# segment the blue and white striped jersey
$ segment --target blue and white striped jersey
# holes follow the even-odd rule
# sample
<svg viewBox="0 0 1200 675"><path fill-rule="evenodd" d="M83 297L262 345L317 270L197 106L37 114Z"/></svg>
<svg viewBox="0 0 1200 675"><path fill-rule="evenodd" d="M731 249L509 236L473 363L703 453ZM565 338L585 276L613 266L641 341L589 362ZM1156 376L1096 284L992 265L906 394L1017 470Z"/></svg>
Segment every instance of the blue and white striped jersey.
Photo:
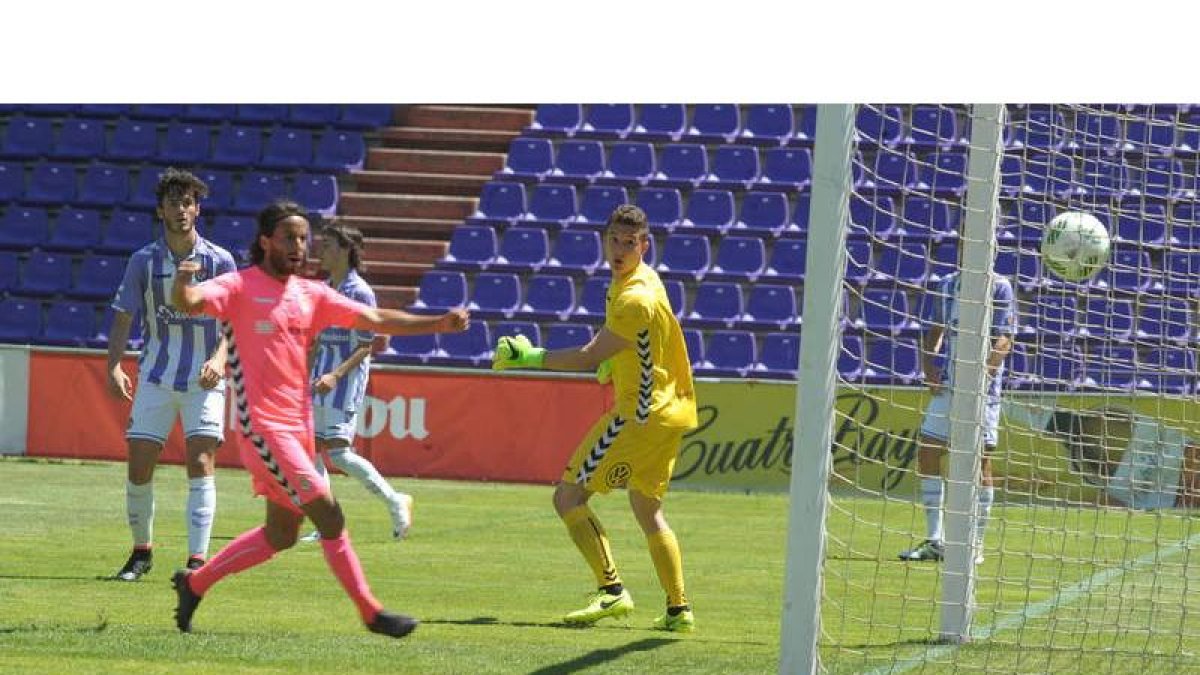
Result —
<svg viewBox="0 0 1200 675"><path fill-rule="evenodd" d="M945 358L942 374L942 382L947 388L952 387L954 350L958 321L957 295L959 288L960 275L956 272L947 276L931 291L934 297L925 303L925 311L922 320L924 327L943 326L947 330L943 339L946 347ZM1012 336L1015 332L1015 298L1011 283L1005 276L991 275L994 282L992 290L992 318L990 334L992 338L1001 335ZM1002 363L989 383L988 396L998 398L1001 394L1001 384L1006 364Z"/></svg>
<svg viewBox="0 0 1200 675"><path fill-rule="evenodd" d="M374 340L374 332L340 328L328 328L321 333L318 339L318 349L313 362L312 379L330 372L347 359L360 345L369 344ZM365 395L371 361L369 355L353 370L337 381L333 389L323 395L314 393L313 406L342 410L348 414L354 414L360 409ZM372 307L378 306L373 288L352 268L336 290L342 295Z"/></svg>
<svg viewBox="0 0 1200 675"><path fill-rule="evenodd" d="M218 343L221 331L216 320L203 315L192 317L177 311L170 305L170 294L179 260L174 257L163 237L133 253L127 265L123 280L112 303L112 309L136 316L140 314L144 344L139 361L139 379L180 391L199 389L198 379L202 364L210 357ZM237 269L234 259L228 251L199 236L188 260L194 260L202 266L195 279L196 283Z"/></svg>

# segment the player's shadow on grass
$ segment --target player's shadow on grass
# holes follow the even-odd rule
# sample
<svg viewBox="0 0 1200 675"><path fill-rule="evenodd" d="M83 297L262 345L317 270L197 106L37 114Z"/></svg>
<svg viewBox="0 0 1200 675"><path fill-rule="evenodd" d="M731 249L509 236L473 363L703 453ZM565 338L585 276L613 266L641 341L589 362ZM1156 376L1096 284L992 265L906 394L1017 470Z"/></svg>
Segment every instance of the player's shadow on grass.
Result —
<svg viewBox="0 0 1200 675"><path fill-rule="evenodd" d="M676 640L660 638L648 638L629 643L620 647L597 649L573 659L532 671L529 675L556 675L566 673L571 673L612 662L629 653L648 651L676 642Z"/></svg>

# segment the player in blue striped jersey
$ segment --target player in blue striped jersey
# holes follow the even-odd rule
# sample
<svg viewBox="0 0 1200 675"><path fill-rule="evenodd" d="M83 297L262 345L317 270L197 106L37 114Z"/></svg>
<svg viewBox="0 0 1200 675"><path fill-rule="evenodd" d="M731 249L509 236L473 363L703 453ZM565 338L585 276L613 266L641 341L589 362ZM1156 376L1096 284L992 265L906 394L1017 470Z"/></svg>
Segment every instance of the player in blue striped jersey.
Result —
<svg viewBox="0 0 1200 675"><path fill-rule="evenodd" d="M918 462L922 502L926 515L927 537L919 546L900 553L900 559L911 561L941 561L943 554L943 510L944 480L941 476L941 460L949 447L951 393L953 386L953 362L959 318L958 301L960 274L956 272L944 278L933 292L934 298L925 305L921 354L926 385L933 395L926 408L919 435ZM981 487L978 493L977 518L975 531L976 563L982 563L983 538L994 497L990 457L997 444L1005 360L1011 348L1015 329L1015 297L1011 283L1007 278L992 274L991 342L985 365L987 381L982 424ZM943 364L936 362L944 344L946 348Z"/></svg>
<svg viewBox="0 0 1200 675"><path fill-rule="evenodd" d="M322 456L343 472L358 479L367 489L388 505L393 524L393 538L403 539L412 523L412 497L395 491L384 479L370 461L354 452L353 443L357 428L357 421L366 393L374 333L341 328L329 328L322 332L316 344L311 360L313 391L314 426L318 453L317 469L324 471ZM334 224L323 228L320 255L321 270L329 273L328 284L342 294L372 307L377 305L374 291L361 276L363 236L356 228ZM311 534L305 540L316 540Z"/></svg>
<svg viewBox="0 0 1200 675"><path fill-rule="evenodd" d="M165 441L177 418L182 418L189 488L185 514L188 532L188 568L202 566L207 554L215 511L214 454L224 435L225 400L224 396L225 340L216 320L206 317L189 317L171 307L171 291L176 268L182 260L194 260L202 267L197 282L237 269L231 253L199 236L196 229L201 199L207 195L207 186L190 172L169 168L162 173L156 188L156 213L165 228L163 236L132 254L112 304L114 315L108 350L108 384L113 395L133 403L126 433L128 452L126 507L135 549L115 578L134 582L152 569L154 512L153 475ZM139 316L145 342L139 360L136 393L121 365L134 316Z"/></svg>

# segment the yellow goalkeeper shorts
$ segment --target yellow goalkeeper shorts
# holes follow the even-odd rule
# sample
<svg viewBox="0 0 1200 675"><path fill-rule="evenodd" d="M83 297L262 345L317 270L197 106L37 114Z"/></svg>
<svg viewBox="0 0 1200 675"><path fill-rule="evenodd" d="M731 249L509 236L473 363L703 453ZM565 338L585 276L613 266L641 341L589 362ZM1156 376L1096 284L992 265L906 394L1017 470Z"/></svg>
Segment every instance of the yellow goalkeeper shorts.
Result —
<svg viewBox="0 0 1200 675"><path fill-rule="evenodd" d="M591 492L606 493L615 488L628 488L650 497L661 499L665 496L685 429L667 427L651 424L638 424L635 420L622 417L614 411L599 419L574 451L561 479L565 483L579 484Z"/></svg>

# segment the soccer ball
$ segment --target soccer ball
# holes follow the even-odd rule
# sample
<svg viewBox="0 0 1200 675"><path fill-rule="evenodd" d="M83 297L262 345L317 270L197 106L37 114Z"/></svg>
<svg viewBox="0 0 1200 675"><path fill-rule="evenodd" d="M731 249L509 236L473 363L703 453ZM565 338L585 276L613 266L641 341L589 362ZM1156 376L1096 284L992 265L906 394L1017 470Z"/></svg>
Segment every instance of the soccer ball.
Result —
<svg viewBox="0 0 1200 675"><path fill-rule="evenodd" d="M1073 282L1080 282L1091 278L1103 268L1108 259L1111 245L1110 236L1105 226L1091 214L1069 210L1058 215L1045 226L1040 248L1043 266L1059 278Z"/></svg>

